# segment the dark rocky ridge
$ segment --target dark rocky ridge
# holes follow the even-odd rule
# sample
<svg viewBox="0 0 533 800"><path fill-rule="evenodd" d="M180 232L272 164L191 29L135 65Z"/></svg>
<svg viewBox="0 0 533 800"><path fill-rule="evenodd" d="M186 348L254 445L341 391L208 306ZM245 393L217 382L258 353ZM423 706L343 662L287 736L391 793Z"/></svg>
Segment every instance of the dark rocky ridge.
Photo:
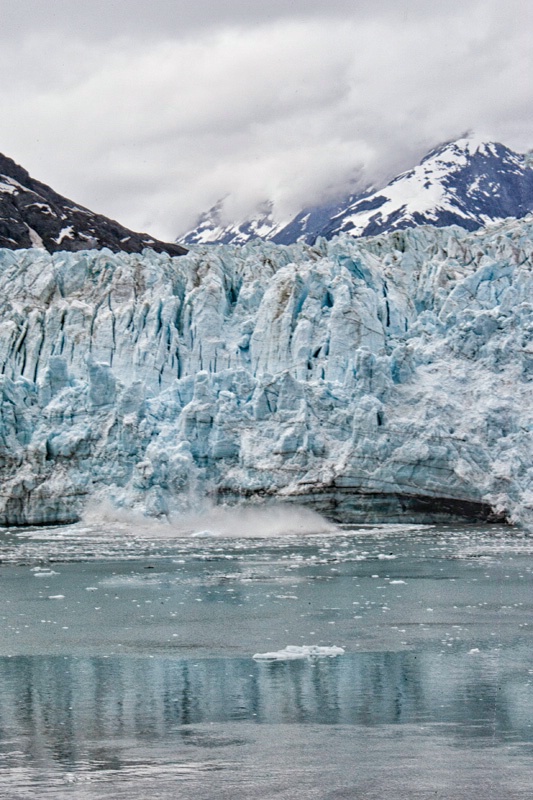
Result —
<svg viewBox="0 0 533 800"><path fill-rule="evenodd" d="M60 195L48 186L32 178L26 170L4 155L0 154L0 247L15 249L42 247L51 253L61 250L73 251L108 248L114 252L140 252L146 248L176 256L182 255L188 251L178 244L160 242L147 234L133 232L115 221L87 209Z"/></svg>

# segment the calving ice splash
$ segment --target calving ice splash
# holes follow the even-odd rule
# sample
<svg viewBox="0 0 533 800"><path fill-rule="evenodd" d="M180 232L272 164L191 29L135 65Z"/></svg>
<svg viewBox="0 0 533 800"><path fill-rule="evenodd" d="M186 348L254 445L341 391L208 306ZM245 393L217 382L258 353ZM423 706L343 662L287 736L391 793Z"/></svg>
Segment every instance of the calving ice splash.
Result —
<svg viewBox="0 0 533 800"><path fill-rule="evenodd" d="M0 525L52 524L77 520L87 508L103 507L172 521L206 501L215 505L274 500L307 506L340 522L439 522L454 519L505 519L527 525L533 523L533 496L531 492L532 259L533 219L529 216L470 233L462 229L422 227L361 240L346 237L285 246L263 243L206 248L178 259L148 251L143 253L0 251L0 289L5 300L0 310L0 479ZM196 532L219 530L204 523Z"/></svg>
<svg viewBox="0 0 533 800"><path fill-rule="evenodd" d="M293 505L289 506L271 501L264 504L247 504L232 506L211 504L200 499L197 510L184 511L178 515L149 518L143 512L114 507L110 504L89 503L84 512L82 524L71 528L61 527L57 529L59 537L69 530L80 530L97 536L100 530L128 531L142 539L167 540L185 538L201 539L222 538L266 538L296 535L300 536L339 533L339 527L309 508Z"/></svg>

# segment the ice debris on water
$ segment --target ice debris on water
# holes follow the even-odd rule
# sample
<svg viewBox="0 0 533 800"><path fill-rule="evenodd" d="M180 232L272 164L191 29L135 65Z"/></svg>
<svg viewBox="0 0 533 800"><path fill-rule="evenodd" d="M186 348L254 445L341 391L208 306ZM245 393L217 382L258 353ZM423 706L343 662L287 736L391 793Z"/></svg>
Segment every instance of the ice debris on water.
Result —
<svg viewBox="0 0 533 800"><path fill-rule="evenodd" d="M166 519L195 507L207 496L227 502L266 497L295 501L348 522L443 522L455 514L462 518L493 516L533 526L531 381L533 374L533 215L470 232L457 228L420 227L359 240L347 236L284 247L262 242L202 248L174 260L164 253L114 254L107 250L49 253L37 250L0 250L0 379L0 498L0 525L53 524L77 520L87 506L119 508Z"/></svg>
<svg viewBox="0 0 533 800"><path fill-rule="evenodd" d="M310 645L294 646L290 645L281 650L264 653L257 653L253 655L253 660L266 660L270 661L279 660L289 660L313 658L334 657L344 654L345 649L337 646L324 646Z"/></svg>

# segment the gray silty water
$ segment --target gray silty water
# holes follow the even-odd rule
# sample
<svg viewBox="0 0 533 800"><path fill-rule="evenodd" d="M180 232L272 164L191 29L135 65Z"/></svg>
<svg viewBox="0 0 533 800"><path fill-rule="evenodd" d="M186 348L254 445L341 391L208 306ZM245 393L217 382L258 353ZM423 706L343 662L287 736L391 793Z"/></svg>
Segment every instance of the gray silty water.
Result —
<svg viewBox="0 0 533 800"><path fill-rule="evenodd" d="M164 536L158 528L143 532L117 524L104 530L95 525L6 533L2 538L0 676L0 797L100 797L261 798L468 798L482 796L490 800L529 798L533 740L532 599L533 539L501 527L430 527L390 526L299 535L217 537L213 531L195 531L204 535ZM281 650L288 645L338 645L346 651L337 657L258 661L253 654Z"/></svg>

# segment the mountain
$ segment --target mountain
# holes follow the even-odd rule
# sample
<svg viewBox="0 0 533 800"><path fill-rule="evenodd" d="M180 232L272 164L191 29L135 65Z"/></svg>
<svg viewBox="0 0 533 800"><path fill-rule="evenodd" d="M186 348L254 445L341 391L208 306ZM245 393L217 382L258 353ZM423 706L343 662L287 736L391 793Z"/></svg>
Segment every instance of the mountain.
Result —
<svg viewBox="0 0 533 800"><path fill-rule="evenodd" d="M334 203L304 209L290 221L275 221L272 204L264 204L262 209L269 211L234 224L222 224L223 202L202 217L198 225L181 239L185 244L228 243L243 243L255 237L284 244L296 241L300 237L311 244L319 235L329 239L342 232L356 237L372 235L422 224L430 224L439 227L456 224L468 230L474 230L490 222L512 217L519 219L533 209L533 171L530 156L517 153L501 144L467 137L435 147L416 167L397 176L385 186L342 198Z"/></svg>
<svg viewBox="0 0 533 800"><path fill-rule="evenodd" d="M27 171L6 156L0 154L0 247L11 249L36 248L45 249L49 252L108 248L113 251L140 252L145 248L150 248L158 252L165 252L173 256L182 255L188 251L176 243L163 243L146 234L133 232L114 221L80 206L58 194L48 186L32 178Z"/></svg>
<svg viewBox="0 0 533 800"><path fill-rule="evenodd" d="M343 522L441 522L456 519L508 519L533 528L532 456L533 434L532 378L533 214L522 220L507 220L477 231L421 226L357 240L348 236L284 246L262 241L200 249L176 260L148 249L142 255L0 250L0 525L48 524L75 519L91 508L104 514L118 507L168 519L206 503L276 500L306 505Z"/></svg>
<svg viewBox="0 0 533 800"><path fill-rule="evenodd" d="M194 228L177 240L188 246L208 244L241 244L254 239L260 239L278 244L290 244L301 238L311 244L327 225L348 206L363 195L349 194L341 199L321 205L306 207L294 217L281 220L276 220L272 201L266 201L258 205L255 211L245 219L239 222L227 223L224 212L224 198L208 211L200 215Z"/></svg>
<svg viewBox="0 0 533 800"><path fill-rule="evenodd" d="M255 238L266 240L274 237L277 229L285 227L288 222L276 223L273 217L273 205L270 200L258 205L253 214L240 223L228 223L224 221L224 199L222 199L206 212L202 213L198 219L194 229L179 239L186 245L211 244L241 244Z"/></svg>
<svg viewBox="0 0 533 800"><path fill-rule="evenodd" d="M525 156L511 150L502 144L466 138L444 144L433 150L414 168L398 176L382 189L354 202L333 218L321 233L328 238L344 232L354 236L366 236L422 224L430 224L439 227L456 224L468 230L474 230L488 223L510 217L521 218L533 209L533 172Z"/></svg>

